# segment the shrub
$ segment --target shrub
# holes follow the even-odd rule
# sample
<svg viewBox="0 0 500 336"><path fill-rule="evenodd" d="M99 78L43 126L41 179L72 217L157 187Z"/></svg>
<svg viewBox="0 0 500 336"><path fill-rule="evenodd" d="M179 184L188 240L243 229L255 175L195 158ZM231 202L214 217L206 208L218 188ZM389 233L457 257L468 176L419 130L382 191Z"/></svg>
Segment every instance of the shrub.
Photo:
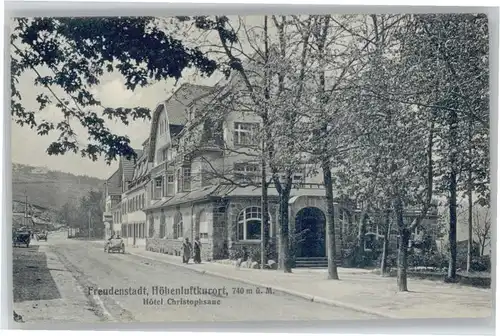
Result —
<svg viewBox="0 0 500 336"><path fill-rule="evenodd" d="M389 252L386 260L388 269L389 268L393 268L397 267L397 250L389 250ZM382 254L383 253L380 253L377 258L376 261L376 266L379 267L381 266Z"/></svg>
<svg viewBox="0 0 500 336"><path fill-rule="evenodd" d="M229 259L234 260L240 259L246 260L248 254L247 250L245 246L238 246L231 248L229 251Z"/></svg>
<svg viewBox="0 0 500 336"><path fill-rule="evenodd" d="M255 261L260 262L261 258L261 250L260 245L256 246L252 246L248 248L248 255L247 260L250 259L253 261Z"/></svg>
<svg viewBox="0 0 500 336"><path fill-rule="evenodd" d="M362 268L375 265L377 256L379 252L375 251L373 252L369 252L362 250L355 243L351 243L345 248L343 252L344 253L343 264L346 267L358 268Z"/></svg>
<svg viewBox="0 0 500 336"><path fill-rule="evenodd" d="M448 260L446 256L440 253L435 251L429 252L423 252L425 253L415 251L411 249L408 258L408 263L409 267L417 267L422 266L436 268L443 268L448 266Z"/></svg>
<svg viewBox="0 0 500 336"><path fill-rule="evenodd" d="M482 256L478 257L475 257L472 259L471 268L472 271L481 272L490 272L491 270L491 260L490 256Z"/></svg>

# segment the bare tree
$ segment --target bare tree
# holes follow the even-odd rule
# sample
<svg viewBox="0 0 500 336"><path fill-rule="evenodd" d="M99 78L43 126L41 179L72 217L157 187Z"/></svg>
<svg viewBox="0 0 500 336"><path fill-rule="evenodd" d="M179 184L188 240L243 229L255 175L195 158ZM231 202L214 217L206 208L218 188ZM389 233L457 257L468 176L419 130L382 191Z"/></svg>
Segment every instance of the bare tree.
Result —
<svg viewBox="0 0 500 336"><path fill-rule="evenodd" d="M476 207L473 212L474 215L473 220L473 232L477 239L479 244L480 251L480 255L483 256L487 247L491 245L491 216L489 208L482 208Z"/></svg>

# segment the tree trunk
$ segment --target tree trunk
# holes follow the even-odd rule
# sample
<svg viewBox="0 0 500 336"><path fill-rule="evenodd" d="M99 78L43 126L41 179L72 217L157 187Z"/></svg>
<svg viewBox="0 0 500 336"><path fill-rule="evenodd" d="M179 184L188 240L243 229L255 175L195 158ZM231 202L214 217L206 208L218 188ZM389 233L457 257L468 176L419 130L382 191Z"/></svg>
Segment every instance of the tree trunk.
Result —
<svg viewBox="0 0 500 336"><path fill-rule="evenodd" d="M467 263L467 272L471 271L472 260L473 244L473 203L472 194L473 190L472 177L472 118L469 122L468 136L469 144L469 155L468 162L469 160L468 171L468 231L468 240Z"/></svg>
<svg viewBox="0 0 500 336"><path fill-rule="evenodd" d="M398 290L401 292L408 291L407 280L408 256L408 248L410 236L411 232L406 228L400 231L400 235L398 253L398 265L397 280Z"/></svg>
<svg viewBox="0 0 500 336"><path fill-rule="evenodd" d="M268 260L269 246L269 226L268 193L268 189L266 169L266 159L269 150L267 146L267 141L269 141L269 131L266 132L266 138L262 140L261 167L261 210L262 216L261 239L261 268L263 270ZM264 15L264 29L265 61L268 62L268 17ZM267 76L265 78L265 90L264 94L267 102L269 99L269 82ZM267 103L266 105L266 109L262 117L263 127L267 127L268 119Z"/></svg>
<svg viewBox="0 0 500 336"><path fill-rule="evenodd" d="M396 197L394 206L397 219L398 228L399 236L398 258L397 267L397 280L398 290L401 292L408 291L407 282L408 253L408 249L409 241L411 233L409 229L405 226L403 214L403 205L402 201L399 196Z"/></svg>
<svg viewBox="0 0 500 336"><path fill-rule="evenodd" d="M457 112L451 111L448 118L449 126L448 142L449 146L448 150L449 152L449 170L450 168L448 189L449 193L449 243L450 247L449 256L448 279L453 281L456 277L457 257L457 242L456 238L457 222L457 178L458 154L459 146L457 137L458 135L458 117Z"/></svg>
<svg viewBox="0 0 500 336"><path fill-rule="evenodd" d="M323 174L326 196L327 214L326 219L327 223L328 261L328 279L339 280L337 269L336 243L335 230L334 212L333 197L333 184L332 180L330 164L328 159L322 158L322 166Z"/></svg>
<svg viewBox="0 0 500 336"><path fill-rule="evenodd" d="M268 260L269 248L269 235L270 229L268 203L268 187L266 178L266 166L265 153L266 149L264 144L263 148L261 168L261 172L262 176L261 181L261 198L262 222L261 245L261 267L263 270Z"/></svg>
<svg viewBox="0 0 500 336"><path fill-rule="evenodd" d="M457 230L457 179L456 175L454 171L450 175L450 183L449 187L450 191L449 208L450 219L449 226L449 257L448 278L452 280L456 278L457 258L457 236L456 238Z"/></svg>
<svg viewBox="0 0 500 336"><path fill-rule="evenodd" d="M279 203L279 234L280 238L279 247L279 268L283 270L285 274L286 273L291 273L290 242L289 226L288 205L290 191L288 187L287 190L283 190L280 196Z"/></svg>
<svg viewBox="0 0 500 336"><path fill-rule="evenodd" d="M390 226L390 213L388 212L386 213L385 224L383 242L383 246L381 260L380 270L380 274L383 276L387 274L388 272L388 268L387 261L389 250L389 240L391 227Z"/></svg>
<svg viewBox="0 0 500 336"><path fill-rule="evenodd" d="M473 204L472 196L471 177L472 173L473 172L469 171L469 179L468 202L468 240L467 263L467 272L471 271L472 260L473 246L473 216L472 218Z"/></svg>

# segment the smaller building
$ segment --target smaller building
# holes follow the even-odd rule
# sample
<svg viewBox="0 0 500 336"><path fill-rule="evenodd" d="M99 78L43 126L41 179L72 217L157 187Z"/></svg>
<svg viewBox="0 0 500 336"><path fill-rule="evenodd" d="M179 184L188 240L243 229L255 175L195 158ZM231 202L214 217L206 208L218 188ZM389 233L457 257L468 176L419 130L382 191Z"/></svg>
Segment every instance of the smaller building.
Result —
<svg viewBox="0 0 500 336"><path fill-rule="evenodd" d="M122 198L122 194L126 189L126 184L131 178L133 173L134 165L133 159L120 158L118 169L108 178L104 184L104 198L105 208L103 214L103 219L105 230L105 239L109 239L113 235L121 234L121 229L122 213L121 208Z"/></svg>
<svg viewBox="0 0 500 336"><path fill-rule="evenodd" d="M147 156L149 148L149 140L144 141L142 150L137 150L137 160L133 167L132 175L130 180L127 184L126 189L122 195L121 210L121 220L120 229L122 236L125 240L127 245L132 247L145 246L146 230L146 216L143 210L148 202L149 186L149 170L150 166L147 160Z"/></svg>

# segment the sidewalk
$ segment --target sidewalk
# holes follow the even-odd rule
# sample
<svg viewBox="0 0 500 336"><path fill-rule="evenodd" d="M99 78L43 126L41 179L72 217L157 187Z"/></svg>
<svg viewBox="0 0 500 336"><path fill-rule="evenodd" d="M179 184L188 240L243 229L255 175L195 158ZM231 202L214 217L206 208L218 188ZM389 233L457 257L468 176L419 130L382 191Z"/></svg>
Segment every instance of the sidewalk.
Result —
<svg viewBox="0 0 500 336"><path fill-rule="evenodd" d="M483 289L443 283L429 280L408 279L408 286L411 292L398 293L396 285L396 279L381 277L366 270L338 268L340 281L326 280L326 270L321 271L304 269L294 269L292 274L286 274L280 271L237 268L235 266L211 262L200 264L182 264L182 258L133 248L127 251L131 254L191 269L198 272L262 287L272 287L274 290L305 298L312 301L341 307L389 318L486 318L492 316L493 310L493 293L491 289Z"/></svg>
<svg viewBox="0 0 500 336"><path fill-rule="evenodd" d="M14 311L22 316L23 322L29 323L68 322L83 322L87 323L100 322L100 318L93 313L94 309L89 303L85 296L81 287L55 254L51 252L46 244L34 241L28 249L18 248L14 250L13 281L14 279L14 301L13 305ZM17 326L18 328L22 328L21 324Z"/></svg>

